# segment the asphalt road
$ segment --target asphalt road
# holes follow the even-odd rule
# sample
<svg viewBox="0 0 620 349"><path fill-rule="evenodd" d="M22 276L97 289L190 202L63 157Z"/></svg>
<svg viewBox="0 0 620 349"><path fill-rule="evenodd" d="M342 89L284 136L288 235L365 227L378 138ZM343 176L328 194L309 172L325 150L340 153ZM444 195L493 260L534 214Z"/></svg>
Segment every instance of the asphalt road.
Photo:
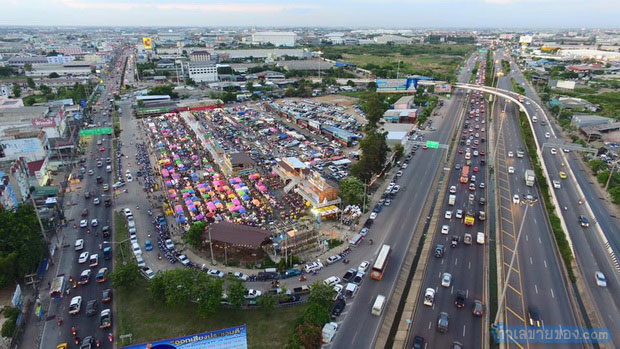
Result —
<svg viewBox="0 0 620 349"><path fill-rule="evenodd" d="M386 296L389 301L407 251L426 201L430 200L431 186L438 169L444 165L445 150L424 150L420 148L399 180L402 190L393 201L392 206L383 208L371 229L368 237L373 239L374 243L370 248L370 253L363 259L374 260L382 244L389 244L392 248L389 264L380 282L367 277L353 301L349 301L343 313L336 321L340 326L330 346L334 348L369 348L373 346L385 313L378 317L370 314L372 304L378 294ZM425 140L436 140L445 145L450 138L456 118L451 116L457 115L465 94L458 90L446 107L445 117L435 121L434 130L425 135ZM459 81L468 81L470 73L464 70ZM350 256L351 261L360 260L355 257L357 247ZM323 272L324 279L328 277L329 268ZM335 276L342 277L342 273ZM474 64L470 64L470 70Z"/></svg>
<svg viewBox="0 0 620 349"><path fill-rule="evenodd" d="M100 249L103 239L101 232L103 226L112 227L112 211L109 207L105 207L103 201L105 195L111 195L111 191L103 192L103 184L107 184L111 187L113 181L112 174L105 171L107 157L113 158L113 153L110 149L111 145L111 136L105 135L92 137L84 148L86 153L82 157L87 161L81 165L88 170L93 169L94 175L85 174L81 183L72 186L73 190L65 212L70 224L62 230L62 245L63 249L56 274L70 276L77 282L82 271L90 268L92 273L89 284L79 285L75 288L70 288L70 295L65 297L60 301L55 301L50 305L49 314L63 319L63 324L60 329L49 321L44 328L41 341L41 348L53 348L58 343L67 342L73 348L74 338L71 332L72 327L77 328L77 335L82 339L87 336L92 336L101 341L101 348L111 348L112 344L106 339L112 329L99 329L99 312L104 309L112 309L112 303L101 303L103 289L111 288L110 281L99 283L95 281L95 276L100 268L105 267L111 272L112 266L112 260L105 260ZM118 80L104 78L106 89L100 96L98 100L106 110L110 105L108 99L112 98L111 92L118 87ZM97 266L89 267L88 263L78 264L78 258L81 252L86 252L99 255ZM75 315L70 315L68 311L70 300L76 296L82 296L82 303L80 313ZM91 115L91 124L106 124L111 123L111 118L103 115L103 111L99 111ZM86 314L86 306L89 300L97 300L98 306L97 313L89 318ZM74 250L74 243L76 239L84 239L84 249L79 252ZM88 228L79 228L80 219L87 219L89 223ZM95 227L91 227L89 222L93 219L97 219L99 224ZM84 208L89 209L87 218L80 217ZM101 158L103 162L103 167L97 167L97 158ZM97 185L96 176L102 176L103 183ZM84 195L88 191L95 194L87 200ZM96 205L92 202L97 196L102 202ZM79 224L77 229L73 228L73 224ZM97 145L97 141L102 141L102 146ZM104 152L100 151L100 146L104 147ZM111 320L114 322L114 313ZM90 229L90 235L86 232Z"/></svg>
<svg viewBox="0 0 620 349"><path fill-rule="evenodd" d="M620 299L617 295L620 291L620 281L616 270L594 226L598 223L609 242L611 247L617 255L620 237L617 219L613 217L607 203L600 199L594 186L599 184L589 182L589 178L579 164L575 156L581 156L573 152L561 154L561 147L548 145L544 147L543 156L552 180L560 180L561 188L555 190L560 206L565 206L569 209L562 213L567 224L568 232L575 248L576 259L584 275L585 283L597 309L604 327L608 328L612 335L614 347L620 347ZM539 145L548 142L559 142L549 128L551 124L554 128L555 135L560 134L558 129L552 124L547 121L547 126L543 126L540 121L534 126ZM578 184L574 183L569 176L566 180L560 179L559 174L560 170L566 172L562 154L566 157L577 180ZM575 185L580 185L583 192L596 217L590 217L588 212L578 202L583 199L578 193ZM513 74L516 80L525 87L527 96L539 101L535 93L525 84L523 75L518 70ZM595 271L602 271L607 279L607 288L602 288L596 285L594 275ZM578 215L585 215L590 221L590 227L581 227L578 222ZM543 114L533 104L526 104L529 113L538 115L539 120ZM557 149L557 154L551 154L552 147ZM550 138L546 140L545 133L551 133Z"/></svg>
<svg viewBox="0 0 620 349"><path fill-rule="evenodd" d="M476 177L477 181L464 184L458 182L462 171L454 169L448 178L449 186L457 186L455 206L449 206L449 193L446 193L444 202L438 203L434 213L439 215L439 221L436 232L431 235L434 239L432 245L433 250L438 243L444 245L446 250L443 258L437 258L430 252L425 276L420 289L419 304L416 310L407 346L411 348L415 336L422 336L427 343L427 348L447 348L456 340L466 347L481 348L483 339L483 317L474 317L471 312L474 300L485 300L483 280L484 280L485 247L475 242L477 231L487 234L486 221L480 221L478 212L487 208L479 203L481 197L487 198L487 187L480 188L481 183L488 183L486 166L481 165L481 156L471 156L471 169L470 174ZM482 138L486 137L487 123L482 124L481 120L487 120L486 113L481 113L478 122L469 117L470 104L465 110L459 110L452 115L456 120L464 117L470 124L467 130L458 130L459 139L466 131L467 138L472 134L468 132L469 127ZM464 213L469 211L474 213L476 221L473 226L465 226L463 220L455 217L456 209L462 209ZM437 332L437 320L441 311L449 314L449 333ZM427 287L436 290L434 305L430 308L421 304ZM467 297L464 308L458 308L453 304L458 290L466 292ZM442 274L446 272L452 274L452 281L449 287L441 287ZM467 164L463 154L456 154L454 162L451 166ZM471 245L463 244L464 233L469 233L474 238ZM459 236L461 240L455 248L450 247L453 235ZM487 142L477 145L477 151L487 151ZM443 213L448 210L452 210L452 219L446 220ZM450 228L447 234L441 234L443 224ZM464 150L469 146L459 145L458 150ZM474 194L474 200L470 203L469 194ZM473 182L475 190L471 191L469 187ZM481 130L474 129L474 125L479 125ZM477 167L479 172L472 172Z"/></svg>

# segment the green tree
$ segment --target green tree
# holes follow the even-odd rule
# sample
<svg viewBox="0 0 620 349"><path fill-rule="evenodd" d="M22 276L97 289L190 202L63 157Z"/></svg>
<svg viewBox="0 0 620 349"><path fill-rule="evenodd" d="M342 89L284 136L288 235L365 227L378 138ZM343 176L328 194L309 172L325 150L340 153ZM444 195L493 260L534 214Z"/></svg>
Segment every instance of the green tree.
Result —
<svg viewBox="0 0 620 349"><path fill-rule="evenodd" d="M31 72L32 70L32 64L28 63L24 64L24 70L27 72Z"/></svg>
<svg viewBox="0 0 620 349"><path fill-rule="evenodd" d="M395 159L398 160L403 156L404 151L404 147L399 143L394 146Z"/></svg>
<svg viewBox="0 0 620 349"><path fill-rule="evenodd" d="M14 96L16 97L20 97L22 92L21 87L19 84L15 83L13 83L12 91Z"/></svg>
<svg viewBox="0 0 620 349"><path fill-rule="evenodd" d="M187 78L186 80L185 78L185 84L189 86L197 86L196 82L192 79L191 78Z"/></svg>
<svg viewBox="0 0 620 349"><path fill-rule="evenodd" d="M251 92L255 91L254 85L253 82L249 81L246 84L246 89Z"/></svg>
<svg viewBox="0 0 620 349"><path fill-rule="evenodd" d="M344 205L356 205L360 207L362 206L364 199L364 183L360 179L356 177L350 176L340 181L339 186L339 196L343 202Z"/></svg>
<svg viewBox="0 0 620 349"><path fill-rule="evenodd" d="M228 301L233 307L239 309L245 302L245 295L246 289L242 283L238 280L234 280L229 283L227 291Z"/></svg>
<svg viewBox="0 0 620 349"><path fill-rule="evenodd" d="M351 167L351 174L365 182L369 181L372 177L372 176L380 171L385 163L389 148L386 141L386 133L379 133L375 131L371 131L360 143L360 146L362 153L360 160Z"/></svg>
<svg viewBox="0 0 620 349"><path fill-rule="evenodd" d="M310 323L302 323L296 327L295 332L295 337L299 338L299 343L302 348L313 348L317 349L322 347L322 337L321 328Z"/></svg>
<svg viewBox="0 0 620 349"><path fill-rule="evenodd" d="M604 170L608 169L608 165L604 161L596 159L595 159L588 161L588 164L591 169L595 175Z"/></svg>
<svg viewBox="0 0 620 349"><path fill-rule="evenodd" d="M128 288L132 286L136 280L140 277L140 273L139 268L136 262L132 261L125 264L117 264L114 271L110 276L114 288Z"/></svg>
<svg viewBox="0 0 620 349"><path fill-rule="evenodd" d="M15 74L16 73L14 69L12 67L8 66L9 67L4 67L0 66L0 76L5 77L9 77Z"/></svg>
<svg viewBox="0 0 620 349"><path fill-rule="evenodd" d="M259 306L264 310L269 313L270 313L274 310L276 305L277 305L277 299L273 294L269 293L266 293L259 297L257 301Z"/></svg>
<svg viewBox="0 0 620 349"><path fill-rule="evenodd" d="M310 286L310 293L308 299L308 304L317 304L327 309L329 309L332 305L335 292L333 288L327 285L323 282L318 281L320 282L316 282Z"/></svg>
<svg viewBox="0 0 620 349"><path fill-rule="evenodd" d="M220 306L223 293L223 280L218 278L217 279L212 278L200 284L200 298L198 304L198 310L201 316L206 317L213 314L218 311Z"/></svg>
<svg viewBox="0 0 620 349"><path fill-rule="evenodd" d="M58 73L54 72L50 73L48 77L51 78L56 78L60 77Z"/></svg>
<svg viewBox="0 0 620 349"><path fill-rule="evenodd" d="M190 228L183 236L183 240L187 243L194 248L198 249L202 248L203 242L202 236L205 232L206 224L202 221L196 221Z"/></svg>
<svg viewBox="0 0 620 349"><path fill-rule="evenodd" d="M363 105L363 109L368 119L369 127L375 127L377 122L380 120L387 109L378 93L371 93Z"/></svg>
<svg viewBox="0 0 620 349"><path fill-rule="evenodd" d="M0 336L8 338L12 338L15 333L16 329L16 322L20 312L18 309L10 306L6 306L3 310L3 315L7 320L4 322L0 332Z"/></svg>
<svg viewBox="0 0 620 349"><path fill-rule="evenodd" d="M315 303L309 303L307 307L304 312L303 318L305 323L313 325L318 327L322 327L326 323L329 321L330 316L329 312L329 308L320 305Z"/></svg>
<svg viewBox="0 0 620 349"><path fill-rule="evenodd" d="M351 80L348 80L346 84L346 85L351 87L355 87L355 83Z"/></svg>
<svg viewBox="0 0 620 349"><path fill-rule="evenodd" d="M36 85L34 81L31 77L28 77L27 80L27 86L32 89L35 89Z"/></svg>
<svg viewBox="0 0 620 349"><path fill-rule="evenodd" d="M150 89L150 90L147 95L167 95L174 99L179 98L178 94L174 91L174 86L170 84L166 84L168 85L162 85L156 86Z"/></svg>

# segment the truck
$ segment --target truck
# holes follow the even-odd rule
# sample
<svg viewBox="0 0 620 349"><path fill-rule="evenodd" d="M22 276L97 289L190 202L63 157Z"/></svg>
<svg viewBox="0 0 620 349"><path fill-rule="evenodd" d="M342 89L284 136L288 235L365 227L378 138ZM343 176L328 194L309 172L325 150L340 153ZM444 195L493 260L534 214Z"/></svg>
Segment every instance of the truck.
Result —
<svg viewBox="0 0 620 349"><path fill-rule="evenodd" d="M456 199L456 195L452 194L450 195L449 196L449 205L454 206L455 204Z"/></svg>
<svg viewBox="0 0 620 349"><path fill-rule="evenodd" d="M526 170L525 171L524 176L526 185L531 187L532 186L534 185L535 177L534 171L530 169Z"/></svg>
<svg viewBox="0 0 620 349"><path fill-rule="evenodd" d="M475 221L475 218L473 213L471 212L467 212L464 219L464 224L467 226L473 226Z"/></svg>

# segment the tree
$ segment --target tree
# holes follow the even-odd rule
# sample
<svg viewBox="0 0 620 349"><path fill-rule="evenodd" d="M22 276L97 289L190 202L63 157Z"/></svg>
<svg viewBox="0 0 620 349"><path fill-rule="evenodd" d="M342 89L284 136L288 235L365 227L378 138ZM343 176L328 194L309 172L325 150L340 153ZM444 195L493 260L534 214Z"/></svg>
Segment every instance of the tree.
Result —
<svg viewBox="0 0 620 349"><path fill-rule="evenodd" d="M12 91L14 96L16 97L20 97L22 92L21 87L19 84L15 83L13 83L13 86Z"/></svg>
<svg viewBox="0 0 620 349"><path fill-rule="evenodd" d="M403 156L404 151L404 147L399 143L394 146L395 159L398 160Z"/></svg>
<svg viewBox="0 0 620 349"><path fill-rule="evenodd" d="M24 64L24 70L28 72L31 72L32 70L32 64L28 63Z"/></svg>
<svg viewBox="0 0 620 349"><path fill-rule="evenodd" d="M339 186L339 192L338 196L342 199L344 205L356 205L361 207L364 201L364 183L360 179L356 177L350 176L340 181Z"/></svg>
<svg viewBox="0 0 620 349"><path fill-rule="evenodd" d="M14 69L13 68L9 66L10 67L0 67L0 76L5 77L9 77L15 74L16 73Z"/></svg>
<svg viewBox="0 0 620 349"><path fill-rule="evenodd" d="M330 316L329 312L329 308L315 303L309 303L307 307L304 312L303 318L305 323L313 325L318 327L322 327L325 323L329 321Z"/></svg>
<svg viewBox="0 0 620 349"><path fill-rule="evenodd" d="M264 294L258 298L258 302L259 306L267 312L269 313L273 311L274 310L277 303L277 299L273 294L269 293Z"/></svg>
<svg viewBox="0 0 620 349"><path fill-rule="evenodd" d="M323 282L319 281L310 286L310 293L308 299L308 304L317 304L327 309L328 309L332 306L333 300L335 293L334 289Z"/></svg>
<svg viewBox="0 0 620 349"><path fill-rule="evenodd" d="M227 294L228 298L228 302L235 308L239 309L245 302L245 295L246 289L242 283L237 280L233 280L235 281L230 282L228 286Z"/></svg>
<svg viewBox="0 0 620 349"><path fill-rule="evenodd" d="M27 80L27 86L32 89L35 89L36 85L34 81L31 77L28 77Z"/></svg>
<svg viewBox="0 0 620 349"><path fill-rule="evenodd" d="M218 310L220 306L223 293L223 280L218 278L210 278L199 285L200 294L200 298L198 304L198 310L201 316L206 317L213 314ZM200 273L200 271L196 271ZM201 274L205 275L204 273Z"/></svg>
<svg viewBox="0 0 620 349"><path fill-rule="evenodd" d="M377 87L376 82L372 81L368 83L367 88L370 91L375 92Z"/></svg>
<svg viewBox="0 0 620 349"><path fill-rule="evenodd" d="M196 221L190 228L183 236L183 240L187 243L194 248L198 249L202 248L203 241L201 236L205 233L206 224L202 221Z"/></svg>
<svg viewBox="0 0 620 349"><path fill-rule="evenodd" d="M174 86L170 84L166 85L162 85L153 87L148 93L148 95L168 95L172 98L174 99L178 98L178 94L174 91Z"/></svg>
<svg viewBox="0 0 620 349"><path fill-rule="evenodd" d="M355 87L355 83L351 80L348 80L346 84L346 85L351 87Z"/></svg>
<svg viewBox="0 0 620 349"><path fill-rule="evenodd" d="M189 86L197 86L196 82L192 79L191 78L187 78L186 80L185 78L185 84Z"/></svg>
<svg viewBox="0 0 620 349"><path fill-rule="evenodd" d="M131 261L125 264L120 264L116 265L114 272L111 273L110 277L114 288L128 288L132 286L136 280L140 277L140 273L138 265L135 261Z"/></svg>
<svg viewBox="0 0 620 349"><path fill-rule="evenodd" d="M18 309L10 306L6 306L3 310L3 315L7 320L3 323L0 334L3 337L12 338L15 333L16 329L16 322L20 312Z"/></svg>
<svg viewBox="0 0 620 349"><path fill-rule="evenodd" d="M389 148L386 141L386 133L378 133L375 131L370 131L360 143L360 146L362 153L360 160L351 167L351 174L365 182L369 181L373 175L381 171L385 163Z"/></svg>
<svg viewBox="0 0 620 349"><path fill-rule="evenodd" d="M51 78L58 78L59 76L59 74L55 72L51 72L53 73L50 73L48 77Z"/></svg>
<svg viewBox="0 0 620 349"><path fill-rule="evenodd" d="M363 109L368 119L369 127L375 128L376 124L382 117L387 108L383 103L378 93L371 93L368 97L366 101L363 105Z"/></svg>
<svg viewBox="0 0 620 349"><path fill-rule="evenodd" d="M295 332L295 336L299 338L300 344L303 348L321 348L322 344L322 337L321 328L310 323L302 323L296 327Z"/></svg>
<svg viewBox="0 0 620 349"><path fill-rule="evenodd" d="M251 92L255 91L255 89L253 83L254 82L248 81L246 84L246 89Z"/></svg>
<svg viewBox="0 0 620 349"><path fill-rule="evenodd" d="M604 161L596 159L595 159L588 161L588 164L591 169L595 175L604 170L608 169L608 165Z"/></svg>

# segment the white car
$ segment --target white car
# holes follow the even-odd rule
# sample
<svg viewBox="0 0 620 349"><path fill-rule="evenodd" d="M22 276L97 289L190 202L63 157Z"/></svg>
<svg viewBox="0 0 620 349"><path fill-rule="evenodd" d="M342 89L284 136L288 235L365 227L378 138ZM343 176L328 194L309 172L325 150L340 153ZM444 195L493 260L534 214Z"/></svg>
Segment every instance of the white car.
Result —
<svg viewBox="0 0 620 349"><path fill-rule="evenodd" d="M515 168L513 166L509 166L511 167L508 167L508 173L510 174L514 174L515 172Z"/></svg>
<svg viewBox="0 0 620 349"><path fill-rule="evenodd" d="M96 267L98 264L98 254L91 254L89 260L89 267Z"/></svg>
<svg viewBox="0 0 620 349"><path fill-rule="evenodd" d="M403 172L402 171L398 171L396 174L397 177L401 177L403 174Z"/></svg>
<svg viewBox="0 0 620 349"><path fill-rule="evenodd" d="M375 212L373 212L371 213L369 218L373 220L376 219L377 215L377 213Z"/></svg>
<svg viewBox="0 0 620 349"><path fill-rule="evenodd" d="M125 208L124 207L123 212L126 217L133 216L132 212L129 208Z"/></svg>
<svg viewBox="0 0 620 349"><path fill-rule="evenodd" d="M550 152L552 155L556 155L557 153L557 152L556 148L552 148L551 147Z"/></svg>
<svg viewBox="0 0 620 349"><path fill-rule="evenodd" d="M409 166L408 165L407 163L403 163L402 167L400 168L405 169Z"/></svg>
<svg viewBox="0 0 620 349"><path fill-rule="evenodd" d="M148 267L143 267L141 270L144 275L149 279L153 279L155 277L155 273Z"/></svg>
<svg viewBox="0 0 620 349"><path fill-rule="evenodd" d="M606 279L603 273L599 271L596 271L595 274L596 284L600 287L607 287L607 284Z"/></svg>
<svg viewBox="0 0 620 349"><path fill-rule="evenodd" d="M249 276L248 275L241 272L235 272L234 275L237 278L243 281L247 281L249 278Z"/></svg>
<svg viewBox="0 0 620 349"><path fill-rule="evenodd" d="M335 276L332 276L324 280L324 283L329 286L333 286L340 283L341 279L340 278Z"/></svg>
<svg viewBox="0 0 620 349"><path fill-rule="evenodd" d="M99 205L100 203L100 199L97 197L93 199L93 204L95 205Z"/></svg>
<svg viewBox="0 0 620 349"><path fill-rule="evenodd" d="M361 262L358 268L358 271L361 272L365 273L368 269L370 265L370 262L368 261L365 261Z"/></svg>
<svg viewBox="0 0 620 349"><path fill-rule="evenodd" d="M83 249L84 247L84 239L77 239L75 242L74 247L75 251L79 251Z"/></svg>
<svg viewBox="0 0 620 349"><path fill-rule="evenodd" d="M553 183L553 187L556 189L560 189L561 187L560 181L556 180L553 180L552 183Z"/></svg>
<svg viewBox="0 0 620 349"><path fill-rule="evenodd" d="M514 153L511 151L509 151L507 155L507 156L512 158L513 156L514 158Z"/></svg>
<svg viewBox="0 0 620 349"><path fill-rule="evenodd" d="M449 232L449 226L447 225L443 225L441 229L441 234L448 234Z"/></svg>
<svg viewBox="0 0 620 349"><path fill-rule="evenodd" d="M252 289L248 289L246 292L245 297L247 299L254 299L262 295L262 292L259 290Z"/></svg>
<svg viewBox="0 0 620 349"><path fill-rule="evenodd" d="M174 249L174 244L172 240L170 239L166 239L165 241L165 245L167 249L172 250Z"/></svg>
<svg viewBox="0 0 620 349"><path fill-rule="evenodd" d="M220 278L224 278L225 276L226 275L222 272L216 269L209 269L207 273L208 275Z"/></svg>
<svg viewBox="0 0 620 349"><path fill-rule="evenodd" d="M446 272L442 274L442 279L441 283L442 287L450 287L451 283L452 275L449 273Z"/></svg>
<svg viewBox="0 0 620 349"><path fill-rule="evenodd" d="M94 227L98 226L98 220L96 219L92 219L91 222L91 226Z"/></svg>
<svg viewBox="0 0 620 349"><path fill-rule="evenodd" d="M78 259L78 263L84 263L88 260L90 253L86 251L81 253Z"/></svg>
<svg viewBox="0 0 620 349"><path fill-rule="evenodd" d="M485 183L483 182L481 182L479 186L479 188L484 189L485 187Z"/></svg>
<svg viewBox="0 0 620 349"><path fill-rule="evenodd" d="M84 228L88 226L88 221L86 219L82 219L80 222L79 226L82 228Z"/></svg>
<svg viewBox="0 0 620 349"><path fill-rule="evenodd" d="M182 254L177 257L178 259L183 265L188 266L190 263L189 259L183 254Z"/></svg>
<svg viewBox="0 0 620 349"><path fill-rule="evenodd" d="M520 198L518 194L514 194L513 199L513 203L515 204L519 204L520 202Z"/></svg>
<svg viewBox="0 0 620 349"><path fill-rule="evenodd" d="M461 209L457 209L455 213L455 217L458 219L464 218L463 217L463 210Z"/></svg>
<svg viewBox="0 0 620 349"><path fill-rule="evenodd" d="M133 179L132 175L128 174L126 177L128 182L132 182L133 180Z"/></svg>
<svg viewBox="0 0 620 349"><path fill-rule="evenodd" d="M548 132L545 133L545 138L550 138L550 133Z"/></svg>
<svg viewBox="0 0 620 349"><path fill-rule="evenodd" d="M479 152L476 150L474 151L473 152L473 156L475 157L479 156Z"/></svg>
<svg viewBox="0 0 620 349"><path fill-rule="evenodd" d="M69 310L69 314L74 315L79 313L81 308L82 298L81 296L77 296L72 298L70 303Z"/></svg>
<svg viewBox="0 0 620 349"><path fill-rule="evenodd" d="M448 210L449 211L446 211L444 216L446 220L447 219L451 219L452 215L452 211Z"/></svg>
<svg viewBox="0 0 620 349"><path fill-rule="evenodd" d="M334 255L327 258L326 260L327 264L331 264L335 263L343 258L342 257L342 256L338 254L339 255Z"/></svg>
<svg viewBox="0 0 620 349"><path fill-rule="evenodd" d="M455 194L457 190L456 186L451 186L450 188L450 192L451 194Z"/></svg>
<svg viewBox="0 0 620 349"><path fill-rule="evenodd" d="M477 243L483 245L485 242L485 234L482 232L478 232L477 235L477 240L476 238Z"/></svg>
<svg viewBox="0 0 620 349"><path fill-rule="evenodd" d="M343 288L344 290L344 286L340 284L337 284L333 286L333 290L335 291L335 297L334 295L333 300L336 300L342 293Z"/></svg>

